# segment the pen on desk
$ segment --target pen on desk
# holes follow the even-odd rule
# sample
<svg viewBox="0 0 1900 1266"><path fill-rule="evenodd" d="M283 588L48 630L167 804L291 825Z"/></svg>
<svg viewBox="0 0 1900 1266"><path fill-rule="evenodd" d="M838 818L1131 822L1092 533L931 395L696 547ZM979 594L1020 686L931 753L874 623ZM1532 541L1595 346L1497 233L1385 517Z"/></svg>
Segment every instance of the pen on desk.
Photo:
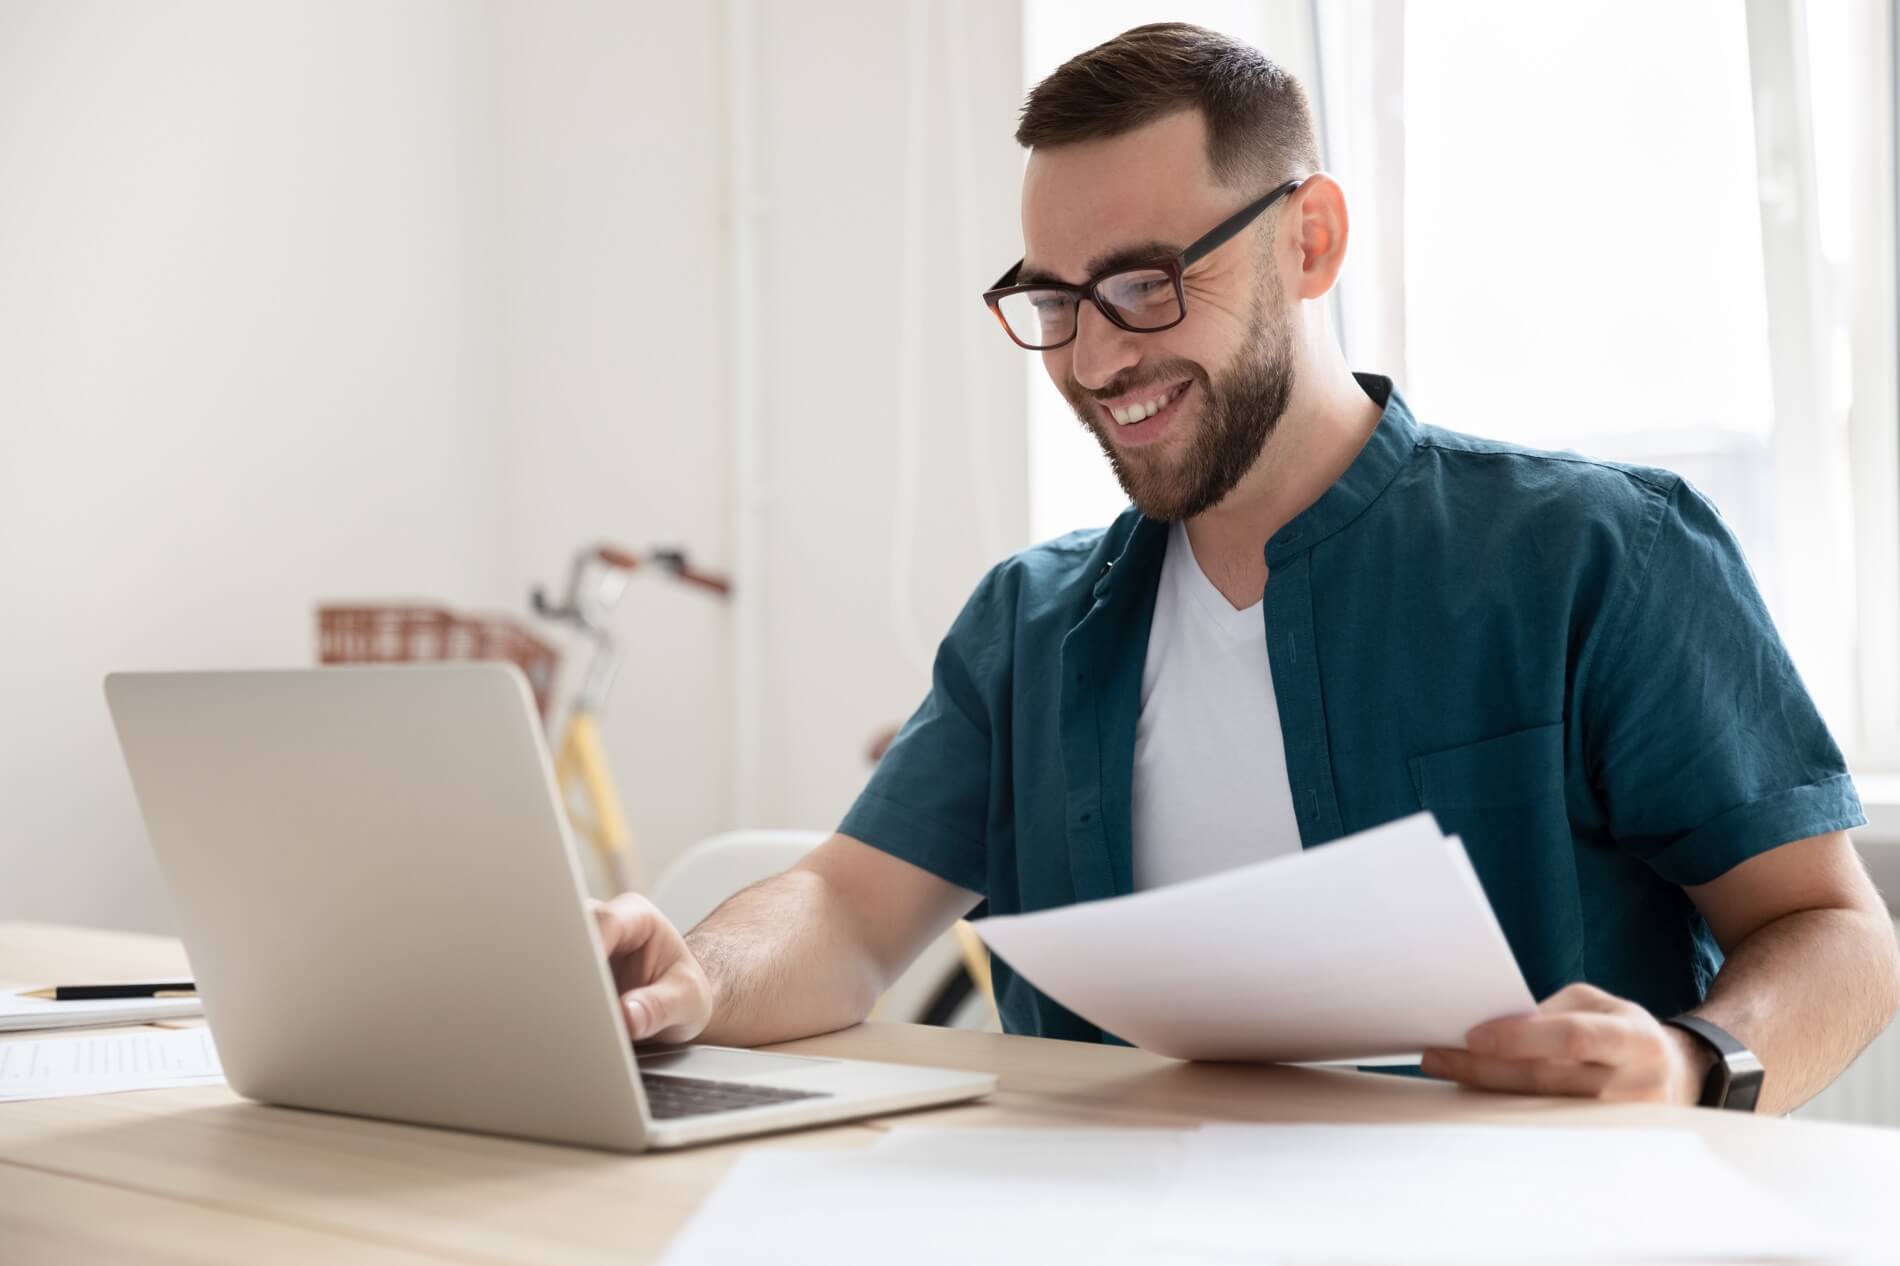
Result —
<svg viewBox="0 0 1900 1266"><path fill-rule="evenodd" d="M117 999L196 997L195 983L190 981L63 986L26 992L18 996L64 1002L71 1001L93 1001Z"/></svg>

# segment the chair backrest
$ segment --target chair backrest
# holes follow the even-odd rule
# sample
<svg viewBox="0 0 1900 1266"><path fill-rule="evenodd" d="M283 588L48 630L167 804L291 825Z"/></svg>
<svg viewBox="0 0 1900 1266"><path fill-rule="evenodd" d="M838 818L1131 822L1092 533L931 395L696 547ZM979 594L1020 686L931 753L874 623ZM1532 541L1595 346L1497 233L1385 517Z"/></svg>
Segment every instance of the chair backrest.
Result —
<svg viewBox="0 0 1900 1266"><path fill-rule="evenodd" d="M756 882L787 870L830 836L827 831L758 829L728 832L702 841L688 848L661 874L648 895L657 907L681 932L690 929L730 896Z"/></svg>

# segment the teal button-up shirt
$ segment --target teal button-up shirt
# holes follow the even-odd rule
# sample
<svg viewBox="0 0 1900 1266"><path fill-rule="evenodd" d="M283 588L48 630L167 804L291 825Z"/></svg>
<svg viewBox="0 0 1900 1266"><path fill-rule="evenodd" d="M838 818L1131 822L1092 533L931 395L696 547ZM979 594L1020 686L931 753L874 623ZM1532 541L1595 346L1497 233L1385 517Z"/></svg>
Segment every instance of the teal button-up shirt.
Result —
<svg viewBox="0 0 1900 1266"><path fill-rule="evenodd" d="M1774 629L1734 538L1710 503L1678 475L1463 436L1417 423L1388 379L1359 379L1384 412L1368 443L1336 483L1265 545L1264 629L1302 846L1320 845L1425 808L1464 843L1532 992L1540 998L1584 980L1667 1017L1699 1003L1722 960L1720 951L1682 886L1706 883L1763 850L1865 822L1847 770ZM1014 914L1131 891L1131 784L1141 681L1167 529L1130 509L1108 528L1075 533L1017 554L987 573L939 648L930 693L893 743L839 830L983 896L985 912ZM997 962L993 980L1006 1029L1082 1041L1109 1038ZM1376 909L1339 909L1344 934Z"/></svg>

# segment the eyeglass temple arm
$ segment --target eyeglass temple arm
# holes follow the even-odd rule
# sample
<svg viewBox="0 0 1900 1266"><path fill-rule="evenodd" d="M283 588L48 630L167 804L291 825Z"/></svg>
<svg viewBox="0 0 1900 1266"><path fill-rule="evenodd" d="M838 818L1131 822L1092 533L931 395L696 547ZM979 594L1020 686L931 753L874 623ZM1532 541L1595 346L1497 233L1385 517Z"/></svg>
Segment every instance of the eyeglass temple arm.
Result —
<svg viewBox="0 0 1900 1266"><path fill-rule="evenodd" d="M1277 201L1300 187L1304 182L1304 177L1287 182L1241 209L1217 226L1180 256L1182 267L1189 266L1226 243Z"/></svg>
<svg viewBox="0 0 1900 1266"><path fill-rule="evenodd" d="M1275 202L1299 188L1306 178L1298 178L1287 182L1239 210L1184 252L1180 258L1183 267L1190 265L1227 242ZM986 290L992 291L1015 285L1024 261L1019 260ZM1052 285L1051 289L1067 289L1076 290L1080 288Z"/></svg>

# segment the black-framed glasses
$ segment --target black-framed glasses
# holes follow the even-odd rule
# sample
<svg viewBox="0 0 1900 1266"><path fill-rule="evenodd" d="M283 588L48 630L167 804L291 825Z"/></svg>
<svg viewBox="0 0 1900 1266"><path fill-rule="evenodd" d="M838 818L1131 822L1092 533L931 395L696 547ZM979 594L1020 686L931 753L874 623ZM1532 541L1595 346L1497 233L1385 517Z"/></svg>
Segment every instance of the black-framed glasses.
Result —
<svg viewBox="0 0 1900 1266"><path fill-rule="evenodd" d="M1234 237L1279 200L1300 187L1304 178L1291 180L1237 211L1174 257L1117 266L1078 286L1051 281L1015 284L1023 266L1020 260L982 295L985 302L1012 340L1027 350L1044 351L1063 346L1078 336L1080 302L1092 301L1105 318L1122 329L1138 333L1160 332L1179 324L1186 316L1183 276L1185 270Z"/></svg>

